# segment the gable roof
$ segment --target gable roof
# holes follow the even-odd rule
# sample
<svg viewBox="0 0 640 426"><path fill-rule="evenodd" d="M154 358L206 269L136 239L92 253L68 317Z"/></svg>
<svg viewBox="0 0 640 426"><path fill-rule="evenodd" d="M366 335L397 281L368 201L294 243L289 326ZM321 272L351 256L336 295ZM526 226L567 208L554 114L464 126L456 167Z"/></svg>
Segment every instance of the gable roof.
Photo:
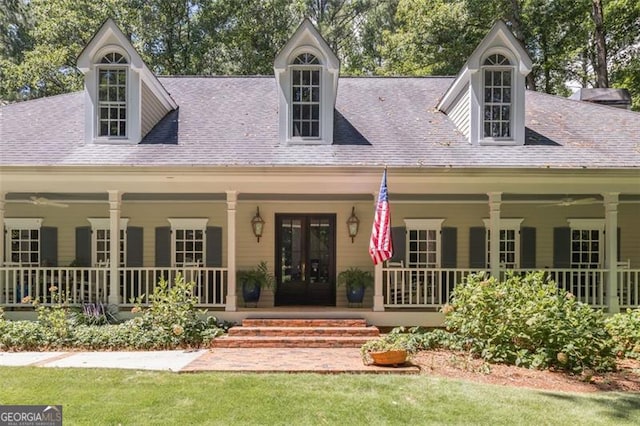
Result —
<svg viewBox="0 0 640 426"><path fill-rule="evenodd" d="M84 144L84 95L79 92L7 105L0 108L0 166L78 166L273 167L353 167L386 165L403 168L469 168L640 169L640 113L529 91L526 92L526 140L524 146L471 146L446 115L434 108L455 79L442 77L422 78L342 77L336 103L333 145L292 145L279 142L277 90L272 77L167 77L158 79L180 105L180 109L169 114L137 145Z"/></svg>

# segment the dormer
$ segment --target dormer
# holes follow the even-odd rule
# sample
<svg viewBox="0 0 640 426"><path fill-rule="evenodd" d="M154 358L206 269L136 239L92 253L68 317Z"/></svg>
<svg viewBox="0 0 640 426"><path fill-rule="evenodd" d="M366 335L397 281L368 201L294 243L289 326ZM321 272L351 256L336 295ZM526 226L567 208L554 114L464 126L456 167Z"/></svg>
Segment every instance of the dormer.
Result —
<svg viewBox="0 0 640 426"><path fill-rule="evenodd" d="M87 143L137 144L169 112L176 109L177 105L155 76L147 67L140 56L113 20L107 19L78 57L77 66L85 75L85 139Z"/></svg>
<svg viewBox="0 0 640 426"><path fill-rule="evenodd" d="M438 109L447 114L457 127L467 138L471 144L488 145L524 145L525 136L525 79L531 70L532 64L530 57L502 20L497 22L474 51L438 105Z"/></svg>
<svg viewBox="0 0 640 426"><path fill-rule="evenodd" d="M339 60L315 27L309 20L305 19L275 58L274 69L278 90L279 120L279 138L281 142L307 144L333 144L333 123L339 73Z"/></svg>

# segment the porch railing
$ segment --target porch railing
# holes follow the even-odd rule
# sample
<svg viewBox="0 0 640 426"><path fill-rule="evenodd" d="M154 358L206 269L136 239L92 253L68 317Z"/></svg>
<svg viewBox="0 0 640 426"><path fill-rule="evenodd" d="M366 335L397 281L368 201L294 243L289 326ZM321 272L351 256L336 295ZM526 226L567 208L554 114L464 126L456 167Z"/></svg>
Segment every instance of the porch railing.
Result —
<svg viewBox="0 0 640 426"><path fill-rule="evenodd" d="M383 284L384 306L388 308L440 308L448 301L455 286L465 283L468 276L481 270L463 269L447 269L443 268L425 269L391 267L393 268L383 268ZM578 300L595 308L605 308L607 299L607 269L544 269L548 279L554 281L560 288L573 294ZM640 308L640 269L618 271L618 293L620 308ZM517 269L501 270L501 278L505 277L507 273L520 273L524 274L534 270Z"/></svg>
<svg viewBox="0 0 640 426"><path fill-rule="evenodd" d="M13 307L30 307L30 301L37 300L43 304L52 304L62 300L71 305L81 305L85 303L109 303L111 273L109 268L61 267L33 267L11 266L9 267L0 267L0 306ZM198 299L198 307L225 307L227 288L227 269L199 267L163 268L152 267L148 268L119 268L119 306L133 306L135 300L139 300L142 305L147 305L154 288L162 277L172 285L177 275L181 274L187 282L194 281L194 294Z"/></svg>

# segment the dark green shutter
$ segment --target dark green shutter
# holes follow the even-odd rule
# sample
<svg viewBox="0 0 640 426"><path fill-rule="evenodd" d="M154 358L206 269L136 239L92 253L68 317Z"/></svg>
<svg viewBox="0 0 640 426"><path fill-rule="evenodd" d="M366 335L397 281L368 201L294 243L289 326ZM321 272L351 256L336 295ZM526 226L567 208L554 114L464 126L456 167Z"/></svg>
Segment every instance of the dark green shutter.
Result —
<svg viewBox="0 0 640 426"><path fill-rule="evenodd" d="M469 258L470 268L484 269L487 267L486 250L486 227L470 227L469 254Z"/></svg>
<svg viewBox="0 0 640 426"><path fill-rule="evenodd" d="M457 228L451 227L443 227L441 231L441 268L457 268Z"/></svg>
<svg viewBox="0 0 640 426"><path fill-rule="evenodd" d="M75 261L74 263L78 266L87 267L91 266L91 227L86 226L84 227L76 227L75 234L76 238L75 245Z"/></svg>
<svg viewBox="0 0 640 426"><path fill-rule="evenodd" d="M207 227L206 232L206 267L222 267L222 227Z"/></svg>
<svg viewBox="0 0 640 426"><path fill-rule="evenodd" d="M392 227L391 231L393 250L393 257L388 261L394 262L398 262L402 261L406 267L405 253L406 247L406 227Z"/></svg>
<svg viewBox="0 0 640 426"><path fill-rule="evenodd" d="M553 268L571 268L571 227L555 227L553 234Z"/></svg>
<svg viewBox="0 0 640 426"><path fill-rule="evenodd" d="M156 227L155 232L155 260L156 266L163 267L171 267L171 227Z"/></svg>
<svg viewBox="0 0 640 426"><path fill-rule="evenodd" d="M536 268L536 228L532 227L522 227L520 231L520 245L521 243L520 251L520 268Z"/></svg>
<svg viewBox="0 0 640 426"><path fill-rule="evenodd" d="M58 231L56 227L41 227L40 232L40 264L43 266L58 266Z"/></svg>
<svg viewBox="0 0 640 426"><path fill-rule="evenodd" d="M135 227L129 226L126 231L127 235L127 247L126 266L131 267L139 267L143 266L143 227Z"/></svg>

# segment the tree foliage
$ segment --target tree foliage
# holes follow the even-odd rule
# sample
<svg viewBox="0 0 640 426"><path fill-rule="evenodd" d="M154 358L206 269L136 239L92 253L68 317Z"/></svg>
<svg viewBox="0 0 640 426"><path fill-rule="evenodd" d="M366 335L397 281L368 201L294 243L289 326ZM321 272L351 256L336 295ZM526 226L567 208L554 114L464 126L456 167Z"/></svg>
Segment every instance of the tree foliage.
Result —
<svg viewBox="0 0 640 426"><path fill-rule="evenodd" d="M79 89L83 78L75 66L76 57L105 19L111 16L129 37L150 68L159 75L272 74L273 58L305 17L311 19L341 60L343 75L455 75L496 19L504 20L533 59L534 66L526 84L531 89L567 96L572 88L604 85L598 79L598 40L604 41L606 68L611 86L629 88L635 99L635 108L640 110L640 2L634 0L355 0L144 0L3 0L0 10L0 99L5 102L51 95ZM602 5L602 25L596 24L595 3Z"/></svg>

